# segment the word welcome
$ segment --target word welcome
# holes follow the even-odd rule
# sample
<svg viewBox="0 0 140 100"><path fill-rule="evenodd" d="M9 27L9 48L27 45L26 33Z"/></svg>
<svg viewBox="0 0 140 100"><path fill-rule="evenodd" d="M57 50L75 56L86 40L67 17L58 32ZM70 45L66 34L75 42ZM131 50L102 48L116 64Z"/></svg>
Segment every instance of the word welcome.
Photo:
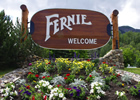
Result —
<svg viewBox="0 0 140 100"><path fill-rule="evenodd" d="M86 39L82 38L68 38L68 43L71 44L97 44L97 39L91 38L84 38Z"/></svg>
<svg viewBox="0 0 140 100"><path fill-rule="evenodd" d="M70 30L71 30L73 29L69 26L76 25L81 25L79 24L88 25L92 25L91 21L87 22L85 22L87 15L81 14L74 14L76 15L72 14L71 16L63 17L59 18L59 15L60 14L52 14L54 15L45 16L46 18L46 22L47 20L46 24L46 28L47 32L46 30L46 36L45 41L46 41L51 37L50 34L50 26L54 25L53 26L53 30L54 28L53 35L54 35L59 31L64 29L64 27L65 27ZM57 18L59 19L56 19L53 21L50 20L53 18ZM81 23L80 21L81 19ZM59 26L60 24L60 28Z"/></svg>

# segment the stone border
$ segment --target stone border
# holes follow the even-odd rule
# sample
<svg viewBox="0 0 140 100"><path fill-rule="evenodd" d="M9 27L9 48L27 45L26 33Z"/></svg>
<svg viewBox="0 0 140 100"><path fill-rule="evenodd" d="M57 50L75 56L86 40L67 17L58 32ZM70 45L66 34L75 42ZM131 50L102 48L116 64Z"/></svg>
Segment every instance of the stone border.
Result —
<svg viewBox="0 0 140 100"><path fill-rule="evenodd" d="M121 75L122 76L126 74L132 77L132 79L133 79L138 82L140 82L140 75L129 72L118 69L117 68L116 73Z"/></svg>
<svg viewBox="0 0 140 100"><path fill-rule="evenodd" d="M28 68L19 68L6 74L1 78L0 79L0 86L4 87L4 84L11 82L15 82L16 80L20 79L22 75L24 75L29 72L29 68L31 67L26 67ZM122 76L125 74L127 74L132 77L135 81L140 82L140 75L125 71L118 69L117 68L116 73L121 75Z"/></svg>

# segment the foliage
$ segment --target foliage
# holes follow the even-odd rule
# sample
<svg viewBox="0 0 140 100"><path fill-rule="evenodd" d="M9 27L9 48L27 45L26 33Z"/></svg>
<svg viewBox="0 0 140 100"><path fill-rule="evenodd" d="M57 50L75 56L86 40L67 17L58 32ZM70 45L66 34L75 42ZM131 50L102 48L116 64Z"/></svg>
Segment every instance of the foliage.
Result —
<svg viewBox="0 0 140 100"><path fill-rule="evenodd" d="M81 86L81 85L85 87L86 87L87 83L83 80L79 79L74 79L74 82L68 85L71 87L76 86Z"/></svg>
<svg viewBox="0 0 140 100"><path fill-rule="evenodd" d="M25 85L26 84L26 80L24 79L18 79L15 83L19 85L20 84L21 85Z"/></svg>
<svg viewBox="0 0 140 100"><path fill-rule="evenodd" d="M38 80L36 79L40 76L37 74L36 75L31 72L29 72L27 77L30 82L32 82L36 80Z"/></svg>
<svg viewBox="0 0 140 100"><path fill-rule="evenodd" d="M88 75L97 76L97 77L101 75L94 70Z"/></svg>
<svg viewBox="0 0 140 100"><path fill-rule="evenodd" d="M43 100L43 98L42 93L41 93L35 92L37 93L34 93L31 95L29 100ZM45 99L44 98L44 100L45 100Z"/></svg>
<svg viewBox="0 0 140 100"><path fill-rule="evenodd" d="M92 82L96 82L101 83L104 85L105 83L104 79L100 76L99 77L95 77Z"/></svg>
<svg viewBox="0 0 140 100"><path fill-rule="evenodd" d="M123 74L125 75L121 77L121 79L122 81L127 83L127 86L130 82L131 83L132 78L127 74Z"/></svg>
<svg viewBox="0 0 140 100"><path fill-rule="evenodd" d="M138 51L136 51L136 50L133 46L129 45L130 46L119 48L123 50L123 55L125 67L127 67L128 64L133 65L134 65L136 61L135 62L136 56L137 54L138 56Z"/></svg>
<svg viewBox="0 0 140 100"><path fill-rule="evenodd" d="M58 76L54 77L51 81L51 82L54 86L59 84L64 85L65 83L64 77L60 76Z"/></svg>
<svg viewBox="0 0 140 100"><path fill-rule="evenodd" d="M106 76L108 77L104 77L105 84L109 85L109 84L111 80L110 76Z"/></svg>
<svg viewBox="0 0 140 100"><path fill-rule="evenodd" d="M22 86L18 89L20 89L19 93L22 97L23 100L29 99L31 96L35 91L35 89L29 85L25 84L27 85L20 85Z"/></svg>
<svg viewBox="0 0 140 100"><path fill-rule="evenodd" d="M61 58L57 58L56 61L56 66L59 74L63 71L61 70L65 70L70 68L70 66L71 62L67 59Z"/></svg>
<svg viewBox="0 0 140 100"><path fill-rule="evenodd" d="M99 68L100 70L103 74L104 75L106 71L107 73L109 70L108 64L105 63L107 62L103 62L100 66Z"/></svg>
<svg viewBox="0 0 140 100"><path fill-rule="evenodd" d="M81 85L82 86L73 86L70 91L70 96L77 99L84 100L85 100L87 92L85 87Z"/></svg>
<svg viewBox="0 0 140 100"><path fill-rule="evenodd" d="M128 100L126 96L124 91L121 92L117 91L114 93L117 95L119 100Z"/></svg>
<svg viewBox="0 0 140 100"><path fill-rule="evenodd" d="M4 89L0 89L1 96L4 98L2 100L4 99L5 100L8 98L13 99L12 95L13 96L17 96L18 94L16 90L14 92L15 87L14 83L8 83L7 85L6 83L6 88ZM0 99L1 99L1 98L0 97Z"/></svg>
<svg viewBox="0 0 140 100"><path fill-rule="evenodd" d="M66 100L65 93L66 95L66 91L64 90L67 90L61 87L56 87L52 89L50 93L49 100L52 100L54 97L54 100Z"/></svg>
<svg viewBox="0 0 140 100"><path fill-rule="evenodd" d="M36 88L38 88L41 92L46 93L48 93L49 94L53 86L51 85L50 85L49 81L40 80L35 87Z"/></svg>
<svg viewBox="0 0 140 100"><path fill-rule="evenodd" d="M67 73L64 77L65 80L67 84L68 84L74 81L75 75L68 74Z"/></svg>
<svg viewBox="0 0 140 100"><path fill-rule="evenodd" d="M45 76L50 76L50 74L46 72L42 72L44 73L40 73L39 77L43 78L41 77Z"/></svg>
<svg viewBox="0 0 140 100"><path fill-rule="evenodd" d="M86 79L86 81L91 82L92 82L92 80L96 77L92 75L89 75Z"/></svg>
<svg viewBox="0 0 140 100"><path fill-rule="evenodd" d="M100 99L103 95L104 97L105 93L101 88L103 84L99 82L92 82L91 85L90 96L88 96L88 100L93 100Z"/></svg>
<svg viewBox="0 0 140 100"><path fill-rule="evenodd" d="M140 96L140 83L134 86L129 89L130 93L134 96Z"/></svg>

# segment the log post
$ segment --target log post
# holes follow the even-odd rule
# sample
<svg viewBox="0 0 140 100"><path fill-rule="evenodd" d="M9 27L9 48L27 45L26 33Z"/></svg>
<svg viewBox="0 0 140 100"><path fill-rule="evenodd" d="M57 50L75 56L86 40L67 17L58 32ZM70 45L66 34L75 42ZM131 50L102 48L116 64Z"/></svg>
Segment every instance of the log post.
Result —
<svg viewBox="0 0 140 100"><path fill-rule="evenodd" d="M26 6L27 5L22 4L24 5L21 5L20 7L22 11L22 21L21 30L23 33L22 32L21 42L25 41L27 39L27 35L28 25L28 16L29 12Z"/></svg>
<svg viewBox="0 0 140 100"><path fill-rule="evenodd" d="M112 50L117 49L119 49L119 35L118 22L118 16L117 15L119 14L118 10L114 10L111 15L111 17L113 28L113 33L112 46Z"/></svg>

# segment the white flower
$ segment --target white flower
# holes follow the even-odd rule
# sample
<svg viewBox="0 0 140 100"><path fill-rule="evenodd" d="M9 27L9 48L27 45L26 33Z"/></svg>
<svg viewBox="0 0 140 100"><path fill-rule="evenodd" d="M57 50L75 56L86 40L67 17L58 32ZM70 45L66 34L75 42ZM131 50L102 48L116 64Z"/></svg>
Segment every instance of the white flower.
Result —
<svg viewBox="0 0 140 100"><path fill-rule="evenodd" d="M5 94L2 95L5 97L9 96L8 95L7 91Z"/></svg>
<svg viewBox="0 0 140 100"><path fill-rule="evenodd" d="M58 96L58 93L54 93L55 96Z"/></svg>
<svg viewBox="0 0 140 100"><path fill-rule="evenodd" d="M103 91L100 92L105 95L105 92Z"/></svg>
<svg viewBox="0 0 140 100"><path fill-rule="evenodd" d="M46 85L48 86L50 84L47 80Z"/></svg>
<svg viewBox="0 0 140 100"><path fill-rule="evenodd" d="M101 90L101 88L100 87L96 87L96 89Z"/></svg>
<svg viewBox="0 0 140 100"><path fill-rule="evenodd" d="M90 92L90 94L94 93L94 89L91 89Z"/></svg>
<svg viewBox="0 0 140 100"><path fill-rule="evenodd" d="M45 83L43 83L42 86L45 87L48 85Z"/></svg>
<svg viewBox="0 0 140 100"><path fill-rule="evenodd" d="M38 85L36 85L35 88L40 88L40 86Z"/></svg>
<svg viewBox="0 0 140 100"><path fill-rule="evenodd" d="M5 91L6 89L6 92L10 92L10 88L6 87Z"/></svg>
<svg viewBox="0 0 140 100"><path fill-rule="evenodd" d="M13 95L14 92L10 92L10 95Z"/></svg>
<svg viewBox="0 0 140 100"><path fill-rule="evenodd" d="M52 89L55 91L56 91L59 89L57 88Z"/></svg>
<svg viewBox="0 0 140 100"><path fill-rule="evenodd" d="M63 98L64 94L62 93L60 93L59 96L61 98Z"/></svg>
<svg viewBox="0 0 140 100"><path fill-rule="evenodd" d="M116 95L119 95L119 93L120 92L116 91Z"/></svg>
<svg viewBox="0 0 140 100"><path fill-rule="evenodd" d="M50 85L49 84L48 89L52 90L50 89L54 86Z"/></svg>
<svg viewBox="0 0 140 100"><path fill-rule="evenodd" d="M10 86L14 89L16 87L13 85Z"/></svg>
<svg viewBox="0 0 140 100"><path fill-rule="evenodd" d="M62 100L66 100L68 98L65 97L64 96Z"/></svg>
<svg viewBox="0 0 140 100"><path fill-rule="evenodd" d="M0 89L0 93L3 93L4 90L2 89Z"/></svg>
<svg viewBox="0 0 140 100"><path fill-rule="evenodd" d="M120 96L122 96L126 93L124 92L122 92L121 91Z"/></svg>
<svg viewBox="0 0 140 100"><path fill-rule="evenodd" d="M53 96L53 94L50 94L49 99L50 100L52 100Z"/></svg>
<svg viewBox="0 0 140 100"><path fill-rule="evenodd" d="M97 93L101 93L101 90L97 90Z"/></svg>
<svg viewBox="0 0 140 100"><path fill-rule="evenodd" d="M10 98L10 100L13 100L14 99L11 95Z"/></svg>
<svg viewBox="0 0 140 100"><path fill-rule="evenodd" d="M39 94L41 91L42 90L38 90Z"/></svg>
<svg viewBox="0 0 140 100"><path fill-rule="evenodd" d="M15 95L18 95L17 91L15 90L14 94L15 92Z"/></svg>
<svg viewBox="0 0 140 100"><path fill-rule="evenodd" d="M102 85L104 84L100 83L98 84Z"/></svg>
<svg viewBox="0 0 140 100"><path fill-rule="evenodd" d="M98 99L102 98L98 95L97 98Z"/></svg>
<svg viewBox="0 0 140 100"><path fill-rule="evenodd" d="M91 84L91 88L93 88L95 84L93 81Z"/></svg>

